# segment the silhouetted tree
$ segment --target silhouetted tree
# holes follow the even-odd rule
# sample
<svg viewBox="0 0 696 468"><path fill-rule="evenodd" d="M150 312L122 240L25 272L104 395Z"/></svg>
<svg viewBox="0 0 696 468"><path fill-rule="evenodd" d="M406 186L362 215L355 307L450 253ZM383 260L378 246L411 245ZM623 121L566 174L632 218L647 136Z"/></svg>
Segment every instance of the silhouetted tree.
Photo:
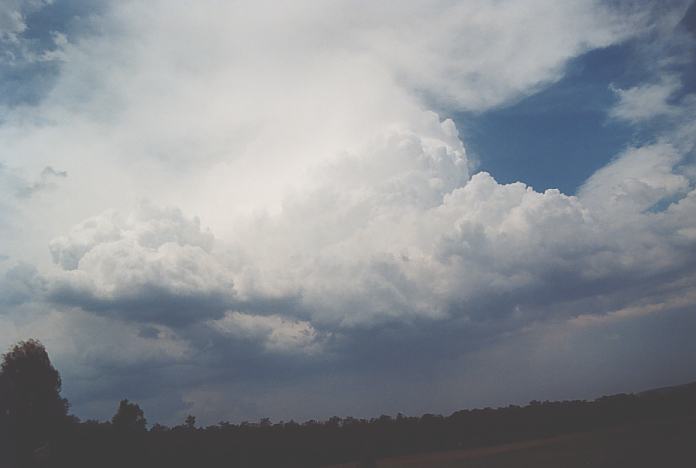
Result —
<svg viewBox="0 0 696 468"><path fill-rule="evenodd" d="M113 429L112 438L109 444L111 447L109 457L114 466L123 466L136 467L143 466L144 458L146 450L146 443L145 438L147 434L146 426L147 424L143 411L138 404L133 403L126 399L120 401L117 411L112 418L111 423Z"/></svg>
<svg viewBox="0 0 696 468"><path fill-rule="evenodd" d="M126 432L145 432L147 423L143 411L138 404L132 403L125 399L120 401L116 414L113 416L112 421L113 427L117 430Z"/></svg>
<svg viewBox="0 0 696 468"><path fill-rule="evenodd" d="M189 414L185 419L184 423L184 427L187 429L191 430L195 429L196 420L195 416Z"/></svg>
<svg viewBox="0 0 696 468"><path fill-rule="evenodd" d="M7 447L0 446L0 450L16 459L20 465L27 465L30 461L33 452L40 448L46 454L48 444L58 433L62 426L67 424L68 401L60 396L62 382L59 373L52 365L44 346L37 340L30 339L16 344L4 355L0 367L0 438Z"/></svg>
<svg viewBox="0 0 696 468"><path fill-rule="evenodd" d="M151 428L150 431L153 432L162 432L167 431L170 429L168 427L163 425L159 423L155 423Z"/></svg>

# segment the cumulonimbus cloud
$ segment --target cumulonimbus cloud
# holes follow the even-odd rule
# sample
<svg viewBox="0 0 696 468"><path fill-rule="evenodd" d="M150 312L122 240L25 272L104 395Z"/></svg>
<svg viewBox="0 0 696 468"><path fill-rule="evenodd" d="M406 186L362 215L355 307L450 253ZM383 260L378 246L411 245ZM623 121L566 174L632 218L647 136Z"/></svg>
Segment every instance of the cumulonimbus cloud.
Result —
<svg viewBox="0 0 696 468"><path fill-rule="evenodd" d="M470 177L471 168L454 124L429 110L418 92L463 109L482 109L506 102L560 76L565 61L583 50L623 40L639 18L590 2L551 3L538 0L526 6L443 3L432 9L415 4L385 5L356 12L343 2L268 10L256 5L223 7L225 22L209 17L209 4L169 9L158 3L124 2L97 20L108 33L64 44L65 67L53 91L38 108L56 123L39 126L26 119L30 108L5 126L7 139L19 154L54 143L69 172L83 175L64 192L69 198L96 187L90 177L117 193L134 192L200 215L219 237L214 249L212 235L176 211L141 210L121 216L111 211L77 225L70 234L51 240L52 257L64 271L56 273L51 296L55 301L138 320L170 324L210 320L235 307L269 315L262 304L289 304L286 314L330 328L370 325L396 320L465 316L488 297L503 294L508 309L532 293L572 282L591 295L596 281L627 274L643 262L679 268L689 258L679 252L691 239L660 236L655 224L672 224L683 234L691 228L671 212L689 210L691 180L676 168L684 154L667 143L630 151L592 177L577 198L551 190L540 194L523 184L499 185L488 173ZM520 33L528 39L513 57L501 41L513 40ZM76 101L72 91L97 75L97 86ZM664 211L648 211L664 199L675 203ZM75 140L95 154L89 158L74 146ZM327 25L344 33L321 35ZM125 210L130 205L107 195ZM560 40L545 41L546 33Z"/></svg>

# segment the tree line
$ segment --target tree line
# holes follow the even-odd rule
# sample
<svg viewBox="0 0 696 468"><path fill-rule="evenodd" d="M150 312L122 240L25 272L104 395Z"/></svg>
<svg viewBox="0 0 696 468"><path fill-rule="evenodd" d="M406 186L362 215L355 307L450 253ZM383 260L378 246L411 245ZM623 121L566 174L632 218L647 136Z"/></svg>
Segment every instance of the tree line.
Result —
<svg viewBox="0 0 696 468"><path fill-rule="evenodd" d="M237 424L224 422L200 428L191 414L179 425L172 427L156 424L149 427L144 413L138 404L124 399L118 405L111 421L82 421L69 414L69 402L60 395L62 381L43 345L35 339L15 344L4 356L0 369L0 468L47 467L197 467L316 467L359 460L363 466L373 466L374 460L389 456L494 445L662 419L681 418L696 420L696 384L640 394L622 394L604 397L591 401L531 402L527 405L457 411L449 416L427 414L417 417L400 415L365 419L333 417L324 421L272 422L268 419Z"/></svg>

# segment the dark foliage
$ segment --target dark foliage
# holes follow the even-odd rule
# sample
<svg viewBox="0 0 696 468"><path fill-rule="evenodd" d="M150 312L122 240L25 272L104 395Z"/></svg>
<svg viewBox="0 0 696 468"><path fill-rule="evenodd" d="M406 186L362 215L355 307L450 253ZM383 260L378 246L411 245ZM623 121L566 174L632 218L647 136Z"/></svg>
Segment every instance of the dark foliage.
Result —
<svg viewBox="0 0 696 468"><path fill-rule="evenodd" d="M126 398L125 400L120 401L118 409L111 422L115 430L121 432L132 433L143 432L146 430L147 424L143 411L136 403L130 403Z"/></svg>
<svg viewBox="0 0 696 468"><path fill-rule="evenodd" d="M677 421L680 433L696 429L696 384L640 394L621 394L590 401L532 402L528 405L458 411L449 416L427 414L420 417L382 416L371 420L333 417L326 421L288 422L272 423L268 418L255 423L232 424L224 422L204 428L197 428L195 417L189 414L183 424L170 428L156 423L148 432L144 415L139 406L126 400L121 401L111 422L72 422L56 437L46 466L67 467L220 467L315 467L355 461L358 466L375 466L375 460L387 457L521 442L572 433L592 433L613 428ZM62 402L63 411L56 411L56 418L63 420L67 404L56 396L60 381L55 372L55 379L35 381L35 385L47 385L54 390L49 393ZM44 367L54 370L45 357ZM37 440L47 437L30 435Z"/></svg>
<svg viewBox="0 0 696 468"><path fill-rule="evenodd" d="M3 361L0 367L0 466L4 463L15 463L21 466L29 464L35 451L48 457L51 443L68 424L68 402L59 395L62 383L58 372L51 364L47 352L41 343L35 340L29 340L17 344L3 356Z"/></svg>

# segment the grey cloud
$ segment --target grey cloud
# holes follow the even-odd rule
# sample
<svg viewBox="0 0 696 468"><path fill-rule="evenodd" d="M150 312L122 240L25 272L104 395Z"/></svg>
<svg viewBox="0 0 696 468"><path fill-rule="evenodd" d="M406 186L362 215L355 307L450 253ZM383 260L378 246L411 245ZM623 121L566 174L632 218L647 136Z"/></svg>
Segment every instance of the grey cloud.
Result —
<svg viewBox="0 0 696 468"><path fill-rule="evenodd" d="M681 21L680 24L681 25L693 34L696 34L696 2L692 2Z"/></svg>
<svg viewBox="0 0 696 468"><path fill-rule="evenodd" d="M29 198L33 196L38 192L45 190L54 188L57 186L56 179L63 179L68 177L68 173L65 171L58 171L50 166L46 166L41 172L39 180L29 185L20 188L17 192L17 196L21 198Z"/></svg>
<svg viewBox="0 0 696 468"><path fill-rule="evenodd" d="M47 286L47 282L34 266L25 263L21 263L8 269L0 278L0 305L5 307L18 305L27 302L35 301L43 296Z"/></svg>
<svg viewBox="0 0 696 468"><path fill-rule="evenodd" d="M54 167L48 166L43 169L43 170L41 174L42 177L67 177L67 172L65 171L58 171L53 168Z"/></svg>
<svg viewBox="0 0 696 468"><path fill-rule="evenodd" d="M3 184L0 187L0 202L4 202L8 204L17 204L17 198L27 200L39 192L57 187L57 183L60 179L64 179L68 177L67 171L59 171L50 166L46 166L40 173L35 181L31 182L24 177L16 168L10 168L0 162L0 182Z"/></svg>
<svg viewBox="0 0 696 468"><path fill-rule="evenodd" d="M640 390L693 380L694 346L691 337L695 316L688 310L676 308L659 315L647 315L634 320L617 321L607 326L578 326L565 323L544 324L491 341L466 353L429 353L428 346L436 346L445 337L450 345L465 342L469 336L436 334L434 339L420 342L393 339L380 341L385 335L368 335L371 340L357 342L355 348L364 361L349 364L325 363L308 374L289 376L271 366L266 367L263 376L251 376L247 367L257 365L257 361L245 365L234 360L226 365L199 374L200 380L166 392L156 389L140 394L148 415L154 419L167 418L164 422L179 423L187 413L196 414L201 422L256 420L271 415L276 420L327 418L333 415L363 417L401 413L418 415L428 412L445 414L464 408L526 403L533 399L594 398L599 395ZM157 372L157 380L164 382L172 381L171 370ZM113 414L112 404L100 414ZM417 350L424 344L425 348L422 357ZM369 344L369 349L363 352L362 344ZM666 336L671 337L667 346L663 340ZM120 396L115 391L113 401ZM188 374L183 367L180 374Z"/></svg>
<svg viewBox="0 0 696 468"><path fill-rule="evenodd" d="M232 301L216 294L179 294L156 284L143 283L138 290L125 292L115 298L106 298L94 295L90 290L79 290L72 285L54 284L48 294L48 299L60 305L79 307L85 310L102 315L130 321L160 323L175 327L181 327L197 321L221 318L226 310L230 308Z"/></svg>

